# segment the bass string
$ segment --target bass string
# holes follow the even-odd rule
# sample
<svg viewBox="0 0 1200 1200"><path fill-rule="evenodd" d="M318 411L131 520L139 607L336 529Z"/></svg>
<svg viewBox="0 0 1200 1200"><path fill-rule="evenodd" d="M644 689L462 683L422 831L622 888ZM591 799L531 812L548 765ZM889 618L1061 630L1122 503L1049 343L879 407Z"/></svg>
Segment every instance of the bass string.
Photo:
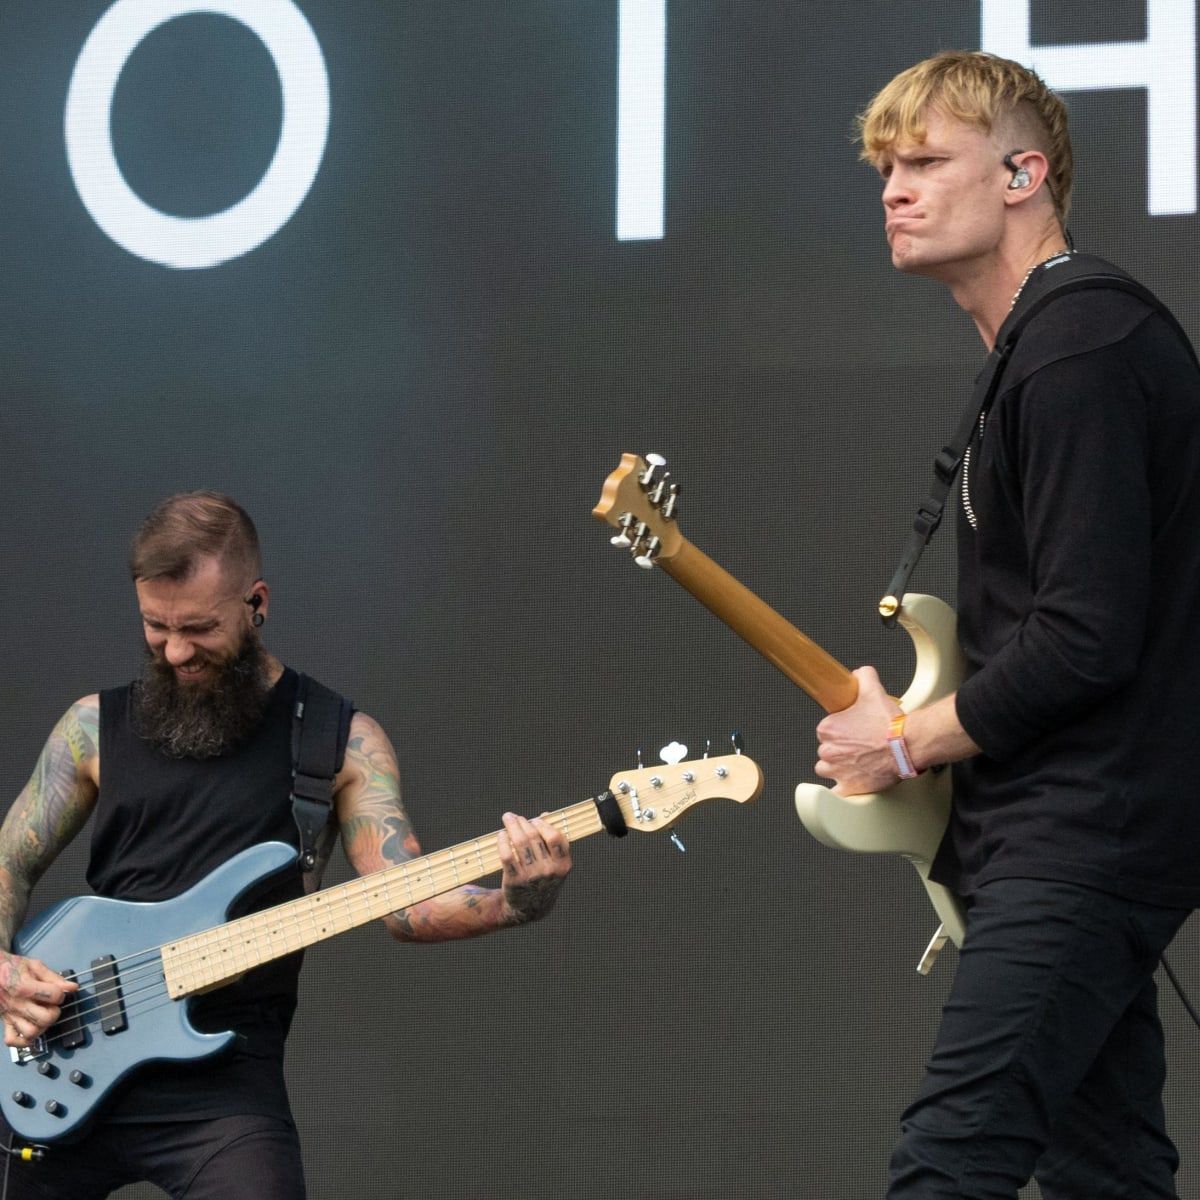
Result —
<svg viewBox="0 0 1200 1200"><path fill-rule="evenodd" d="M171 969L181 975L194 973L206 982L210 958L222 951L233 955L220 969L234 968L240 971L300 949L343 930L320 932L312 917L313 902L322 892L244 917L235 922L179 940L191 947L171 958ZM336 900L350 929L373 918L375 907L384 915L474 881L459 874L460 867L482 858L477 844L485 839L476 840L353 880L328 891L339 893ZM562 824L569 837L578 839L599 827L594 805L589 804L590 811L563 810ZM412 885L425 883L434 890L418 898L411 892ZM247 952L244 934L257 933L254 948ZM253 952L265 942L270 957L263 959ZM273 938L287 943L288 949L279 950L270 944ZM391 893L409 887L409 896L393 899ZM487 870L476 879L501 869L489 861ZM379 909L378 894L381 888L385 891L385 904ZM385 873L393 877L385 882L377 878ZM304 936L315 933L319 935L306 942ZM222 941L242 944L221 946ZM241 954L247 961L237 961Z"/></svg>
<svg viewBox="0 0 1200 1200"><path fill-rule="evenodd" d="M142 949L112 960L106 967L119 969L120 979L77 996L64 1005L62 1011L79 1024L85 1025L102 1022L105 1015L98 1010L119 995L126 1003L126 1011L144 1009L146 1001L159 1002L158 984L162 983L162 996L166 997L160 949ZM490 837L494 849L496 834L425 856L425 869L416 873L417 879L425 878L438 888L431 896L453 889L459 876L457 870L460 860L481 859L479 843ZM573 841L596 831L596 814L593 802L587 801L549 816ZM347 905L364 902L361 894L353 900L349 899L351 891L368 892L380 885L369 875L352 882L358 886L342 893ZM663 784L653 794L658 797L671 796L695 785L686 783ZM261 923L277 910L266 910L231 923L257 921ZM147 983L136 983L138 970L153 972L154 977ZM397 865L400 871L410 871L422 858L409 863ZM302 924L295 912L287 914L292 918L294 933ZM46 1043L63 1040L69 1033L53 1036L52 1031ZM305 897L290 903L303 906L314 897ZM187 938L202 938L206 934L191 934ZM219 926L205 933L211 934L224 927ZM94 982L96 976L94 969L89 975ZM286 910L290 905L281 905L278 910ZM62 1017L52 1029L64 1023Z"/></svg>

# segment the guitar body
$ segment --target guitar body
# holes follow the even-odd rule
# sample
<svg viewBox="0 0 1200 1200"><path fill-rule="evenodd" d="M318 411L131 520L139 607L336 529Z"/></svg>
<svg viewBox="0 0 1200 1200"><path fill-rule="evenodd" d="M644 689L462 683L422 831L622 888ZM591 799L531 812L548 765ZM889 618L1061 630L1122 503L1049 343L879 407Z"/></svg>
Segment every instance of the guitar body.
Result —
<svg viewBox="0 0 1200 1200"><path fill-rule="evenodd" d="M944 933L960 947L964 936L963 912L957 897L927 876L945 831L951 806L951 778L948 770L926 772L916 779L898 783L883 793L844 797L819 784L800 784L795 791L796 810L809 832L821 842L834 848L867 853L899 853L913 864L944 927ZM898 618L915 645L916 667L913 680L899 703L907 713L955 692L965 672L957 641L955 612L946 604L933 596L907 594Z"/></svg>
<svg viewBox="0 0 1200 1200"><path fill-rule="evenodd" d="M63 1016L31 1054L0 1054L0 1110L19 1137L44 1144L78 1135L113 1088L138 1066L154 1061L189 1061L207 1058L230 1046L234 1033L201 1034L190 1024L187 1000L173 1000L166 992L160 946L226 921L231 906L256 885L295 862L295 848L274 841L246 849L177 898L157 903L138 903L88 896L65 900L36 917L16 936L14 952L41 960L57 972L74 972L81 987L64 1008ZM93 961L104 956L114 957L115 978L93 970ZM80 1013L77 1031L71 1031L73 1012Z"/></svg>
<svg viewBox="0 0 1200 1200"><path fill-rule="evenodd" d="M628 549L640 568L660 567L831 714L853 705L859 689L854 675L684 537L675 519L679 490L660 455L639 456L627 453L605 482L593 516L618 530L611 544ZM917 968L926 973L947 937L961 947L965 931L961 904L953 894L927 877L947 825L951 806L950 773L944 770L899 783L881 794L841 797L823 785L801 784L795 791L797 814L813 836L830 847L866 853L899 853L913 863L942 924ZM899 703L907 713L955 692L964 674L964 666L956 635L956 614L947 604L931 596L906 594L896 616L916 646L916 668L912 682Z"/></svg>

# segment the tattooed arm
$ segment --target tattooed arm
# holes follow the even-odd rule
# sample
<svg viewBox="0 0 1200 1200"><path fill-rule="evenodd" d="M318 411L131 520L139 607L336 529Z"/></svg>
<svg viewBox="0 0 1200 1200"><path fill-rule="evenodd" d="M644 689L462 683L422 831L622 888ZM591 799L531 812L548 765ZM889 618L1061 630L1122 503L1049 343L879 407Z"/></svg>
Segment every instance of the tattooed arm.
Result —
<svg viewBox="0 0 1200 1200"><path fill-rule="evenodd" d="M407 941L439 941L470 937L538 919L550 910L572 862L566 837L542 818L531 820L506 812L498 841L503 870L500 888L490 889L467 885L413 905L384 919L394 938ZM361 875L418 857L422 852L401 801L398 768L394 750L380 726L363 713L354 714L344 767L337 780L337 813L346 857Z"/></svg>
<svg viewBox="0 0 1200 1200"><path fill-rule="evenodd" d="M31 890L46 868L84 825L95 803L99 778L98 732L99 698L94 694L79 701L68 710L54 728L38 760L32 776L16 800L0 828L0 1008L7 1046L25 1045L57 1020L61 1003L77 987L39 961L8 953L12 940L24 920Z"/></svg>

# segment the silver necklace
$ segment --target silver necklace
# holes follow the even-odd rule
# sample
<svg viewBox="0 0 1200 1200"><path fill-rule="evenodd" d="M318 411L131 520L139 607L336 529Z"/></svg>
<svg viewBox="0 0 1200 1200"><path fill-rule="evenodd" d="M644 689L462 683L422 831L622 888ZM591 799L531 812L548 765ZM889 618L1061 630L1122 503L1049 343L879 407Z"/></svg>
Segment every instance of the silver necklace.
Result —
<svg viewBox="0 0 1200 1200"><path fill-rule="evenodd" d="M1068 246L1063 249L1034 264L1027 270L1010 303L1010 313L1015 306L1032 275L1038 268L1058 258L1071 255L1072 251Z"/></svg>

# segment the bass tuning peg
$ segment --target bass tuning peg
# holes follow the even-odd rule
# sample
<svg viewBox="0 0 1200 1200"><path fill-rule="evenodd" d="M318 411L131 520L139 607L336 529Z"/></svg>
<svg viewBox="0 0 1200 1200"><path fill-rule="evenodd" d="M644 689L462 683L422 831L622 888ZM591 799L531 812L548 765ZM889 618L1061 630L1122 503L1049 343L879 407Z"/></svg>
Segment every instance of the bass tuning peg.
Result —
<svg viewBox="0 0 1200 1200"><path fill-rule="evenodd" d="M686 759L688 751L687 746L675 740L660 749L659 756L662 762L669 765L673 765Z"/></svg>

